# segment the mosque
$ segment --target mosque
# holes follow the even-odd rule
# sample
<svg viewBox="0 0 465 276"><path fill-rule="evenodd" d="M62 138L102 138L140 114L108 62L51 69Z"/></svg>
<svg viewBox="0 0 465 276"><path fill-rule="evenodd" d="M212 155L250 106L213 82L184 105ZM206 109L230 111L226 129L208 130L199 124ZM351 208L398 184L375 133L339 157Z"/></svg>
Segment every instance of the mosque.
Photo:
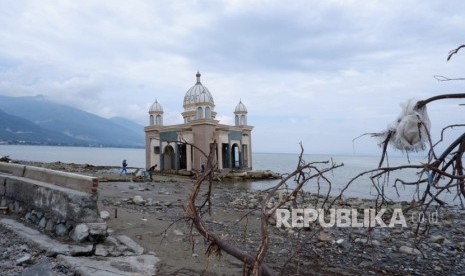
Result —
<svg viewBox="0 0 465 276"><path fill-rule="evenodd" d="M222 125L215 119L217 114L214 110L215 106L213 98L209 90L200 81L201 74L197 72L195 85L188 89L184 97L183 106L184 110L181 114L184 120L183 124L164 126L163 121L163 108L157 99L149 108L149 125L144 128L146 140L146 168L156 165L159 171L201 170L207 159L197 148L208 154L210 150L210 144L217 143L215 155L216 163L219 170L231 169L252 170L252 132L253 126L247 125L247 110L241 99L234 109L235 125Z"/></svg>

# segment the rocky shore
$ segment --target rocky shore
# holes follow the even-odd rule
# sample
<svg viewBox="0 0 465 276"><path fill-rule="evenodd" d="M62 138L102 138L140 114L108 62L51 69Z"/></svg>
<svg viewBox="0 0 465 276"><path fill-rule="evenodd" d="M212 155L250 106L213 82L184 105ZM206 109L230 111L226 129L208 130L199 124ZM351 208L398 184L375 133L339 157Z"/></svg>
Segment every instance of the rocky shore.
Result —
<svg viewBox="0 0 465 276"><path fill-rule="evenodd" d="M389 205L385 214L392 214L392 210L401 209L406 222L406 228L398 224L393 227L322 227L316 222L307 227L269 227L270 247L265 260L276 272L286 275L358 275L362 274L385 275L462 275L465 270L465 212L457 206L450 206L438 209L430 209L425 218L430 220L428 225L425 220L419 223L420 230L428 229L428 234L415 236L415 230L422 216L417 209L411 209L411 203L403 202ZM182 207L194 182L188 177L156 175L154 182L130 182L115 182L101 183L99 190L100 209L107 212L109 217L108 224L114 235L126 235L139 243L148 251L154 251L160 259L158 275L241 275L242 269L240 262L225 254L220 258L204 256L208 246L200 235L185 221ZM233 182L220 182L214 184L211 216L205 216L207 226L225 239L252 254L257 251L261 237L258 208L266 193L262 191L253 192ZM0 227L0 248L7 248L0 257L0 270L5 271L5 275L18 275L33 268L46 266L57 275L74 275L72 271L54 258L26 244L12 232ZM112 168L86 165L55 163L37 164L50 168L94 175ZM358 209L358 222L363 221L363 210L376 207L373 201L358 199L347 199L343 201L337 201L333 208ZM298 203L305 208L317 208L323 199L315 195L305 194L305 200ZM275 203L284 192L275 196Z"/></svg>

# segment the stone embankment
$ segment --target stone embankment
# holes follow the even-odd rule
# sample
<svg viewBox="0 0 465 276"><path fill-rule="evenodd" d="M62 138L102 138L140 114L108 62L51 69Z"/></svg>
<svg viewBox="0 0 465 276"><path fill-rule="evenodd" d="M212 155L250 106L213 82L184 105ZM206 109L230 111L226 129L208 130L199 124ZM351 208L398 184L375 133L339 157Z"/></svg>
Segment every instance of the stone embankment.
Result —
<svg viewBox="0 0 465 276"><path fill-rule="evenodd" d="M24 216L25 220L36 225L41 230L61 236L67 236L80 224L87 222L91 239L100 240L106 236L106 225L100 217L97 206L98 192L98 179L93 177L30 166L0 162L0 206L20 216Z"/></svg>
<svg viewBox="0 0 465 276"><path fill-rule="evenodd" d="M24 221L27 225L9 218L0 219L0 225L18 235L26 241L47 252L47 256L55 256L73 270L83 275L112 275L116 274L133 275L153 275L156 271L156 264L158 260L153 252L144 255L144 249L127 236L119 235L114 237L109 235L108 227L104 219L110 216L98 210L98 179L94 177L25 165L0 162L0 209L4 215L10 213L12 217ZM0 264L0 271L8 271L18 265L29 262L33 256L28 253L10 263ZM11 252L6 250L1 258L7 258ZM0 240L4 244L3 248L12 247L6 245L9 240ZM62 242L49 237L59 238ZM36 229L28 227L32 224Z"/></svg>

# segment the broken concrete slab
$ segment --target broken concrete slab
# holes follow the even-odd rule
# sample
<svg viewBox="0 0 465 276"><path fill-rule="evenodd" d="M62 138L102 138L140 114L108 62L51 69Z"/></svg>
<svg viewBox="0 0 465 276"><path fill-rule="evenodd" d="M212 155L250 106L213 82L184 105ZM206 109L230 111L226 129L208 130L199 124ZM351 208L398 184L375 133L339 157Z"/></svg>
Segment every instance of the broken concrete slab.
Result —
<svg viewBox="0 0 465 276"><path fill-rule="evenodd" d="M20 236L25 239L28 243L33 244L48 252L49 255L63 254L66 255L73 255L79 252L79 255L90 255L93 249L93 246L86 246L70 245L61 243L34 229L30 228L23 224L12 219L3 218L5 219L0 219L0 224L9 229L13 231ZM87 249L87 252L83 251Z"/></svg>
<svg viewBox="0 0 465 276"><path fill-rule="evenodd" d="M39 276L44 275L53 276L58 275L52 270L53 264L47 261L46 261L31 266L25 270L21 273L21 276Z"/></svg>
<svg viewBox="0 0 465 276"><path fill-rule="evenodd" d="M38 247L43 250L47 251L47 256L57 256L57 260L65 264L69 269L73 270L80 275L89 276L132 275L155 275L157 266L159 259L154 255L141 255L145 249L139 245L127 236L108 237L104 244L97 244L94 252L94 244L81 245L76 245L64 244L51 238L46 235L19 222L12 219L4 218L0 220L0 224L6 228L14 232L21 237L28 243ZM107 251L112 248L118 249L119 247L124 248L118 255L130 253L133 256L102 257L104 255L113 255ZM126 248L136 253L125 251ZM19 261L24 262L20 258Z"/></svg>
<svg viewBox="0 0 465 276"><path fill-rule="evenodd" d="M56 258L65 264L79 274L85 276L104 276L125 275L129 276L150 275L156 275L156 266L160 259L152 255L144 255L124 257L73 257L60 255Z"/></svg>
<svg viewBox="0 0 465 276"><path fill-rule="evenodd" d="M137 255L140 255L144 253L144 248L135 242L130 238L127 236L124 235L120 235L116 237L116 239Z"/></svg>

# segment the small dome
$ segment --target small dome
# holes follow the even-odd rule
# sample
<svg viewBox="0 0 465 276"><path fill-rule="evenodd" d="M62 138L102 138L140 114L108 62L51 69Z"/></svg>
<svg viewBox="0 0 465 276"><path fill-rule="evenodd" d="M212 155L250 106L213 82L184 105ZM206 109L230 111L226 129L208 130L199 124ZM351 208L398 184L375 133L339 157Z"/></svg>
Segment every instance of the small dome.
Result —
<svg viewBox="0 0 465 276"><path fill-rule="evenodd" d="M237 105L235 109L235 113L243 112L241 113L247 113L247 109L245 105L244 105L241 100Z"/></svg>
<svg viewBox="0 0 465 276"><path fill-rule="evenodd" d="M163 108L162 107L158 102L157 99L151 106L149 110L149 112L163 112Z"/></svg>
<svg viewBox="0 0 465 276"><path fill-rule="evenodd" d="M190 88L186 93L184 99L183 107L186 108L186 106L191 105L204 104L212 106L214 106L214 103L213 98L211 94L207 88L201 84L200 79L201 74L197 71L196 78L197 76L197 81L195 85Z"/></svg>

